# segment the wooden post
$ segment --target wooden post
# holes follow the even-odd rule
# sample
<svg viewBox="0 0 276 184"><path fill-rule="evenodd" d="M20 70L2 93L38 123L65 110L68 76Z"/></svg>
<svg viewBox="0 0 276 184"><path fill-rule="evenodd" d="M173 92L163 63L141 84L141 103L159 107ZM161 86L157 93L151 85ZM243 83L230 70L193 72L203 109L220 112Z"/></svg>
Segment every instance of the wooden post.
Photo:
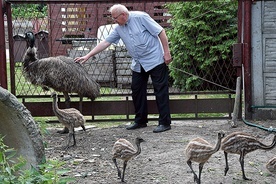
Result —
<svg viewBox="0 0 276 184"><path fill-rule="evenodd" d="M236 92L235 101L232 117L231 127L234 128L235 128L239 125L237 125L237 121L239 113L241 92L241 77L238 77L237 79L236 88Z"/></svg>

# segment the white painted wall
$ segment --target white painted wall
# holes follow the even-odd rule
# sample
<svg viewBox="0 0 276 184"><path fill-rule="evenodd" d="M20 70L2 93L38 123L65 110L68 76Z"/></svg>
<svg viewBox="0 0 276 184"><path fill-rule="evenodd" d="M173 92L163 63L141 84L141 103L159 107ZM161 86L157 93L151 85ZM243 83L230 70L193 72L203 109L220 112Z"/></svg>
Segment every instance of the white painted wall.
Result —
<svg viewBox="0 0 276 184"><path fill-rule="evenodd" d="M256 3L252 5L252 39L251 37L252 45L252 105L259 106L265 105L264 104L264 92L263 67L263 45L262 24L262 3L261 1L257 1Z"/></svg>

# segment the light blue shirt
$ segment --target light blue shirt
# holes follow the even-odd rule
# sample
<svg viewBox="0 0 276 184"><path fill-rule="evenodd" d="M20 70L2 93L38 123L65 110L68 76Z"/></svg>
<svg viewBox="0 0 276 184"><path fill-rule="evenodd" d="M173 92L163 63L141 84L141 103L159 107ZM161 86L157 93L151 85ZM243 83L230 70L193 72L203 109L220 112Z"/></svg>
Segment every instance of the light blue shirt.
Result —
<svg viewBox="0 0 276 184"><path fill-rule="evenodd" d="M138 11L131 11L128 20L124 26L117 25L114 29L106 39L107 42L112 43L118 43L121 38L123 41L132 59L131 69L136 72L141 72L141 65L146 72L161 64L164 63L163 53L163 49L160 41L158 35L164 29L160 25L151 18L147 13Z"/></svg>

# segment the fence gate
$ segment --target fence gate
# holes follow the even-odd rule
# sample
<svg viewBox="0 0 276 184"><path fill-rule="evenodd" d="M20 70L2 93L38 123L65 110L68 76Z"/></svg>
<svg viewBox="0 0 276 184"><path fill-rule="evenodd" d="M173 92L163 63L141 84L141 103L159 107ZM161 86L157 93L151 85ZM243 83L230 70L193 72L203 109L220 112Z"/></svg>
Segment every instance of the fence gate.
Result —
<svg viewBox="0 0 276 184"><path fill-rule="evenodd" d="M72 57L82 56L89 52L93 47L107 36L113 28L114 25L108 10L115 3L121 3L127 6L128 10L138 10L145 11L161 25L166 29L171 29L170 21L171 15L164 4L176 2L175 1L90 1L92 0L74 1L70 0L64 1L47 0L43 1L7 0L5 4L5 33L9 55L8 56L9 89L31 112L33 116L53 116L51 105L50 91L44 91L41 87L37 87L27 82L22 74L22 57L27 48L24 33L32 30L35 34L35 43L38 50L38 54L39 58L44 58L52 56L64 55ZM86 70L101 84L101 96L94 101L87 99L82 100L75 94L71 94L71 106L80 109L84 115L91 117L90 121L117 121L130 120L134 119L134 109L132 104L130 87L131 81L131 75L130 66L131 60L124 46L123 42L119 42L92 58L84 64ZM183 119L231 118L234 101L235 76L236 70L232 65L232 58L228 58L222 63L218 62L215 66L210 66L219 79L213 83L206 81L200 86L192 91L183 91L173 86L173 82L171 82L170 93L170 102L172 117L173 120ZM155 103L153 90L151 86L151 82L149 79L148 90L149 108L150 120L156 120L158 113ZM60 109L65 107L63 96L59 93ZM203 79L207 77L204 73L198 72L192 74ZM210 11L203 14L202 16L214 12ZM193 18L200 21L200 17ZM191 75L183 72L183 75ZM221 3L231 2L229 0ZM188 2L196 4L198 2ZM221 88L221 86L226 86L226 88ZM221 84L216 86L214 83Z"/></svg>

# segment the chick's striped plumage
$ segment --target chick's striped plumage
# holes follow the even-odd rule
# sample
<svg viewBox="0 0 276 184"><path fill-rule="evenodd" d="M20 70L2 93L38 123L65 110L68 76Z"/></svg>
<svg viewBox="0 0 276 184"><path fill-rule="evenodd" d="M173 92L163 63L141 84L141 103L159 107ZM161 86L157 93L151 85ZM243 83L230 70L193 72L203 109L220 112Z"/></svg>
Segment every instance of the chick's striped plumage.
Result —
<svg viewBox="0 0 276 184"><path fill-rule="evenodd" d="M113 155L113 157L118 158L125 160L130 160L137 151L131 143L125 139L120 139L116 141L113 147L112 153Z"/></svg>
<svg viewBox="0 0 276 184"><path fill-rule="evenodd" d="M132 158L140 154L141 152L141 150L140 143L145 141L142 138L138 137L135 139L135 143L137 147L137 149L128 141L125 139L121 139L117 140L113 146L112 153L113 154L113 158L112 159L116 167L118 173L118 177L120 178L122 182L124 182L125 170L126 170L127 162ZM117 164L116 158L123 160L124 162L123 168L123 172L121 175L121 172Z"/></svg>
<svg viewBox="0 0 276 184"><path fill-rule="evenodd" d="M194 139L189 142L185 149L186 159L187 159L187 163L191 170L194 175L194 181L198 183L196 184L200 184L201 182L201 173L204 165L212 155L220 149L221 141L221 140L224 136L224 132L223 131L219 131L218 133L218 137L216 145L213 145L211 144L207 141L202 138L199 137ZM199 163L199 170L198 177L194 170L192 166L192 162L196 162Z"/></svg>
<svg viewBox="0 0 276 184"><path fill-rule="evenodd" d="M271 159L267 162L266 166L267 170L271 172L271 173L275 173L276 175L276 157L275 157Z"/></svg>
<svg viewBox="0 0 276 184"><path fill-rule="evenodd" d="M224 175L226 175L229 169L228 162L228 153L237 154L241 155L240 156L239 161L241 166L242 172L242 176L244 180L252 180L248 178L247 178L245 174L244 165L244 159L245 155L258 149L269 150L273 149L275 147L276 143L276 135L274 135L274 137L273 141L270 145L266 145L261 142L255 137L254 136L244 132L234 132L226 136L222 141L222 143L221 148L224 152L226 167L225 165Z"/></svg>
<svg viewBox="0 0 276 184"><path fill-rule="evenodd" d="M57 102L57 95L54 91L51 95L53 99L52 108L54 113L57 117L60 122L61 123L66 127L68 128L69 132L68 142L65 148L67 148L71 147L69 146L71 138L73 138L74 144L73 142L73 146L76 145L75 135L74 130L75 127L77 127L81 126L84 131L86 130L84 125L85 123L85 119L83 115L82 115L80 111L74 108L62 109L59 108Z"/></svg>
<svg viewBox="0 0 276 184"><path fill-rule="evenodd" d="M265 145L258 141L257 138L247 133L243 132L235 132L233 133L232 133L223 139L222 142L221 149L229 153L237 154L241 154L241 152L244 152L244 154L251 152L260 148L260 146L264 146L265 148Z"/></svg>
<svg viewBox="0 0 276 184"><path fill-rule="evenodd" d="M197 162L201 162L209 159L214 152L216 152L214 149L213 145L212 145L205 140L201 138L196 138L192 140L191 140L187 147L185 151L187 159L188 158L193 158L190 160Z"/></svg>

